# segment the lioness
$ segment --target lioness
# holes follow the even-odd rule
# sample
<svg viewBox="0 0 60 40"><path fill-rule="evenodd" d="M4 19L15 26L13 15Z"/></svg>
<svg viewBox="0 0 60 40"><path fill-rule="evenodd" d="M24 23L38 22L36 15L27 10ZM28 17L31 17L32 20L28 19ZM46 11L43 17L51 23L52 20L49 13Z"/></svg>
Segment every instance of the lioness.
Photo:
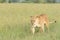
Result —
<svg viewBox="0 0 60 40"><path fill-rule="evenodd" d="M35 31L35 27L39 27L41 32L44 32L44 26L45 24L48 31L49 27L48 29L49 25L49 23L53 23L51 22L49 22L48 16L45 14L40 14L42 15L35 16L31 16L31 20L32 26L32 32L34 35ZM56 22L56 21L55 20L55 22Z"/></svg>

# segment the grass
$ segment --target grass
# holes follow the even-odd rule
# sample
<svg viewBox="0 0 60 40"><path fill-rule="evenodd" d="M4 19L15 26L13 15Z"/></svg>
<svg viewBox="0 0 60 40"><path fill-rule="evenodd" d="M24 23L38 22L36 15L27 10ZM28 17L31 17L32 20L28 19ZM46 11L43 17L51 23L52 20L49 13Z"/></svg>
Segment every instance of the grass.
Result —
<svg viewBox="0 0 60 40"><path fill-rule="evenodd" d="M15 4L11 3L13 4L6 4L2 3L4 4L0 4L0 40L60 40L60 4L38 4L28 3L30 4L24 3L26 4L22 3L18 4L19 3ZM45 32L41 33L40 32L34 33L36 34L32 36L31 29L30 31L31 26L30 21L30 16L33 15L38 15L42 13L47 14L49 16L49 20L52 21L57 20L56 21L58 22L56 23L50 24L49 29L50 30L49 33ZM55 20L53 20L53 19L54 19Z"/></svg>

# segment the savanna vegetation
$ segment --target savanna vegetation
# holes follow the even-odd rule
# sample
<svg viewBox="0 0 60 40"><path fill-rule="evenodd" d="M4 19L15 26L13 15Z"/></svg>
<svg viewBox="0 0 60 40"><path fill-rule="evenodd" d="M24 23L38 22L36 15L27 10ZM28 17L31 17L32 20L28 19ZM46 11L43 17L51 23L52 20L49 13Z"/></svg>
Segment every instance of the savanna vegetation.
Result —
<svg viewBox="0 0 60 40"><path fill-rule="evenodd" d="M60 40L60 4L36 4L32 3L26 4L28 3L23 3L17 4L19 3L13 4L15 3L8 4L2 3L4 4L0 4L0 40ZM52 21L56 20L56 23L54 23L50 24L49 28L49 32L47 33L46 31L42 33L38 32L35 33L35 35L32 35L31 31L30 27L31 28L30 16L34 15L38 15L43 13L43 14L47 14L49 16L49 20Z"/></svg>

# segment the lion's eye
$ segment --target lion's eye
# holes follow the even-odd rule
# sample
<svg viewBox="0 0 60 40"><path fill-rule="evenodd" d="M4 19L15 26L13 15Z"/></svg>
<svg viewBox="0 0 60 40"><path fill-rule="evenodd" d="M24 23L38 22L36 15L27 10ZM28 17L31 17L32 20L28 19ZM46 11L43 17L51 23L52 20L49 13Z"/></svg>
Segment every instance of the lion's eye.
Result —
<svg viewBox="0 0 60 40"><path fill-rule="evenodd" d="M32 21L35 22L35 20Z"/></svg>
<svg viewBox="0 0 60 40"><path fill-rule="evenodd" d="M36 20L33 20L33 24L35 21Z"/></svg>
<svg viewBox="0 0 60 40"><path fill-rule="evenodd" d="M32 23L36 22L34 21L36 20L31 20Z"/></svg>

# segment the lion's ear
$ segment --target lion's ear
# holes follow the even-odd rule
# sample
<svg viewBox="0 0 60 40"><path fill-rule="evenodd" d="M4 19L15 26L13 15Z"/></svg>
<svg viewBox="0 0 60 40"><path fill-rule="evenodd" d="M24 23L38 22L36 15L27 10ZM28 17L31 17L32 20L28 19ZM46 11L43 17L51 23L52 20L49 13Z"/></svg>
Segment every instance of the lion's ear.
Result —
<svg viewBox="0 0 60 40"><path fill-rule="evenodd" d="M38 18L39 18L39 16L35 16Z"/></svg>
<svg viewBox="0 0 60 40"><path fill-rule="evenodd" d="M32 17L31 15L30 17Z"/></svg>
<svg viewBox="0 0 60 40"><path fill-rule="evenodd" d="M34 16L29 16L32 18Z"/></svg>

